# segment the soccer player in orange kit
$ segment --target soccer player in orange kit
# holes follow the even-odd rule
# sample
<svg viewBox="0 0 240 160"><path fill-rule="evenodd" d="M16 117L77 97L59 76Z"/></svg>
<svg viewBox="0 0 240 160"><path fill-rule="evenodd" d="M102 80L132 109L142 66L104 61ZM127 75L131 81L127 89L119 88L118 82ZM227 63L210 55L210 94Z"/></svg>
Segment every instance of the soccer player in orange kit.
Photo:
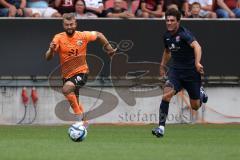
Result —
<svg viewBox="0 0 240 160"><path fill-rule="evenodd" d="M79 94L79 89L86 83L89 70L86 60L86 56L87 44L92 41L98 40L104 47L105 50L111 58L116 51L116 49L113 49L109 42L103 34L99 32L95 31L76 31L77 23L74 14L70 13L63 14L63 27L65 32L60 33L55 35L51 43L50 44L49 48L45 54L45 60L51 60L55 53L58 53L60 58L61 71L63 80L63 84L62 91L66 98L69 102L76 116L76 121L82 121L84 112L83 105L79 102L78 98Z"/></svg>

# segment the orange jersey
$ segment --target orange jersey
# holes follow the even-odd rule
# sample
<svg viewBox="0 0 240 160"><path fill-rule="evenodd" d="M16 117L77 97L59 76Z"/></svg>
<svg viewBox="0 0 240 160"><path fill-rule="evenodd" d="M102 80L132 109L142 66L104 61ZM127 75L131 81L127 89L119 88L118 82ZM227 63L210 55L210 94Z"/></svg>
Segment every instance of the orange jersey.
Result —
<svg viewBox="0 0 240 160"><path fill-rule="evenodd" d="M56 52L59 53L60 61L62 76L63 78L67 79L79 73L88 73L88 66L86 60L86 56L87 46L88 42L96 40L97 36L96 32L91 32L87 31L81 32L76 30L73 36L74 37L70 37L64 32L55 35L52 42L56 44Z"/></svg>

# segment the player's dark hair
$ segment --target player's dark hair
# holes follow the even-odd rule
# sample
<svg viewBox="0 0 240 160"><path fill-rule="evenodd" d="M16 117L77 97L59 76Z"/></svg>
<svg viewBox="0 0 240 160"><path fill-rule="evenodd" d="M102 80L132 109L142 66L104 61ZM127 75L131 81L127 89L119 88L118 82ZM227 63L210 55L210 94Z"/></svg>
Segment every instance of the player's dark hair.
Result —
<svg viewBox="0 0 240 160"><path fill-rule="evenodd" d="M76 19L74 13L64 13L63 16L63 20L69 20Z"/></svg>
<svg viewBox="0 0 240 160"><path fill-rule="evenodd" d="M168 16L172 16L176 17L177 21L180 21L181 17L181 13L177 10L175 8L171 8L167 10L165 16L165 20L167 17Z"/></svg>

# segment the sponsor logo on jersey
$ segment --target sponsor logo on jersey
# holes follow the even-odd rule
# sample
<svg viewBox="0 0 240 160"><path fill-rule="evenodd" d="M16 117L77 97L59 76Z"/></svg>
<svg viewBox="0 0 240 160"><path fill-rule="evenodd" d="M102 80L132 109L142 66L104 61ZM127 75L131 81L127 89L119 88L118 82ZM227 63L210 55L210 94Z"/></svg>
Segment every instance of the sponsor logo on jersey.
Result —
<svg viewBox="0 0 240 160"><path fill-rule="evenodd" d="M179 42L180 40L180 36L176 36L176 42Z"/></svg>
<svg viewBox="0 0 240 160"><path fill-rule="evenodd" d="M82 40L78 40L77 43L77 45L81 46L83 43L83 41Z"/></svg>

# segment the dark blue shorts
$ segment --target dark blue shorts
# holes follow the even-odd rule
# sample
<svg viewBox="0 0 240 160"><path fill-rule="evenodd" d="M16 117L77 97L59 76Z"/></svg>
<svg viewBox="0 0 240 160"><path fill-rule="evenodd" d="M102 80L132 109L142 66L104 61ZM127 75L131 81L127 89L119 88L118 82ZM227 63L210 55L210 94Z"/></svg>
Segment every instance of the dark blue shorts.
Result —
<svg viewBox="0 0 240 160"><path fill-rule="evenodd" d="M195 69L191 70L189 69L182 70L174 69L170 69L168 73L168 81L177 93L183 89L186 89L190 98L193 99L200 99L200 94L201 80L201 76Z"/></svg>

